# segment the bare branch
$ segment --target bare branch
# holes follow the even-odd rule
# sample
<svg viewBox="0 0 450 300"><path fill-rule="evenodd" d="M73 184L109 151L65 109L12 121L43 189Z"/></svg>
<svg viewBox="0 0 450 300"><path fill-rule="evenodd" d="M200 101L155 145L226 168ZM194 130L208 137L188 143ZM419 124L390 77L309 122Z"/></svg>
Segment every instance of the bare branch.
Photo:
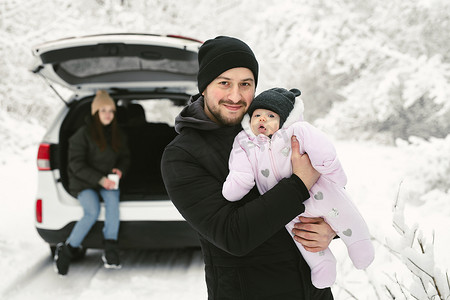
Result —
<svg viewBox="0 0 450 300"><path fill-rule="evenodd" d="M417 228L415 228L413 232L413 238L411 243L410 248L413 248L414 240L416 239L415 236L416 238Z"/></svg>
<svg viewBox="0 0 450 300"><path fill-rule="evenodd" d="M355 295L354 296L351 292L351 291L346 288L342 286L339 286L353 299L359 300L358 299Z"/></svg>
<svg viewBox="0 0 450 300"><path fill-rule="evenodd" d="M391 298L392 299L394 299L395 300L396 298L394 294L392 293L387 285L383 286L385 287Z"/></svg>
<svg viewBox="0 0 450 300"><path fill-rule="evenodd" d="M433 279L433 276L431 275L423 269L413 261L409 258L406 259L410 262L422 272L427 275L431 278ZM417 276L419 275L414 274Z"/></svg>
<svg viewBox="0 0 450 300"><path fill-rule="evenodd" d="M405 234L405 230L400 227L394 220L393 223L393 227L403 235Z"/></svg>
<svg viewBox="0 0 450 300"><path fill-rule="evenodd" d="M393 249L386 243L381 242L381 241L376 238L372 236L371 239L376 242L378 243L385 248L394 255L400 260L402 259L401 254Z"/></svg>
<svg viewBox="0 0 450 300"><path fill-rule="evenodd" d="M425 254L425 250L424 248L423 241L421 239L417 238L418 244L421 250L422 254Z"/></svg>
<svg viewBox="0 0 450 300"><path fill-rule="evenodd" d="M408 298L405 293L403 287L402 283L401 285L400 282L398 280L396 273L395 276L396 281L400 288L400 290L404 296L406 300Z"/></svg>
<svg viewBox="0 0 450 300"><path fill-rule="evenodd" d="M449 279L448 272L446 272L446 277L449 290L450 290L450 283ZM450 297L450 296L448 297L449 299Z"/></svg>
<svg viewBox="0 0 450 300"><path fill-rule="evenodd" d="M403 183L403 179L402 179L399 184L396 197L393 208L394 212L397 209L398 203L400 192L401 186Z"/></svg>
<svg viewBox="0 0 450 300"><path fill-rule="evenodd" d="M370 284L373 288L375 295L376 293L377 299L381 299L377 289L376 286L376 285L369 277L369 282Z"/></svg>

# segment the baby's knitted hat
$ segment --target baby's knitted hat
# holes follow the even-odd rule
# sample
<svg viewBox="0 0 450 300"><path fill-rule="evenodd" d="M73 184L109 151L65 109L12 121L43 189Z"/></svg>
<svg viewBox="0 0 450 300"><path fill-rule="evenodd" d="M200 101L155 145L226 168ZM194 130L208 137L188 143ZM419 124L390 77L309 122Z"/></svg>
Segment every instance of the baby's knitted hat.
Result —
<svg viewBox="0 0 450 300"><path fill-rule="evenodd" d="M281 128L288 117L291 111L293 110L295 102L295 98L301 94L300 90L296 89L287 90L283 88L272 88L261 93L256 97L254 99L249 107L247 112L251 118L254 111L259 108L263 109L267 109L272 111L276 113L280 116L280 123L279 127Z"/></svg>

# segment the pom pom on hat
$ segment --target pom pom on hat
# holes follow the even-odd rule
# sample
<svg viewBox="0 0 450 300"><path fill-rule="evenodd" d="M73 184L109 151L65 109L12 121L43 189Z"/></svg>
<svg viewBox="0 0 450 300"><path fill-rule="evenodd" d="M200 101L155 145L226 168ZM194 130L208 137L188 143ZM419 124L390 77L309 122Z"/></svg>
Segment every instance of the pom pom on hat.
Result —
<svg viewBox="0 0 450 300"><path fill-rule="evenodd" d="M101 107L106 106L112 106L116 111L116 106L114 101L110 96L105 90L98 90L94 99L91 105L91 114L94 115Z"/></svg>
<svg viewBox="0 0 450 300"><path fill-rule="evenodd" d="M247 44L240 40L232 37L222 36L217 37L206 41L200 48L198 54L199 69L197 77L199 93L202 93L209 84L222 73L230 69L238 67L245 67L251 70L254 76L255 86L256 87L258 79L258 63L253 52Z"/></svg>
<svg viewBox="0 0 450 300"><path fill-rule="evenodd" d="M296 89L287 90L283 88L272 88L261 93L256 97L254 99L250 105L247 112L251 117L253 113L256 109L267 109L272 111L276 113L280 116L280 123L279 127L281 128L288 117L290 113L294 107L296 97L301 95L300 90Z"/></svg>

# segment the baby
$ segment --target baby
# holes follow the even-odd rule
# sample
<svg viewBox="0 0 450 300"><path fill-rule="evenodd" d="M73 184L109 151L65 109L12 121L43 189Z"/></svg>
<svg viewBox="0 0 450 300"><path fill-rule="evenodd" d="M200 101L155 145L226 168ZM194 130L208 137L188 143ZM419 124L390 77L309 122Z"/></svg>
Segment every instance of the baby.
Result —
<svg viewBox="0 0 450 300"><path fill-rule="evenodd" d="M288 90L281 88L274 88L263 92L256 97L251 104L242 122L243 129L235 138L229 161L230 172L223 186L223 196L230 201L238 201L252 189L256 182L259 192L263 194L273 187L277 182L286 177L290 177L292 173L291 157L291 138L294 134L299 141L301 154L307 153L313 166L322 175L310 191L311 197L304 202L305 212L300 216L311 217L323 217L347 246L349 256L356 268L363 269L369 266L374 258L374 250L367 225L345 190L347 179L346 175L337 157L336 151L333 145L324 133L303 120L303 101L295 98L300 95L300 91L296 89ZM302 245L296 242L297 246L311 269L311 278L313 285L319 288L329 287L336 281L336 260L330 249L316 253L306 251ZM296 218L285 226L292 236L293 225L299 220Z"/></svg>

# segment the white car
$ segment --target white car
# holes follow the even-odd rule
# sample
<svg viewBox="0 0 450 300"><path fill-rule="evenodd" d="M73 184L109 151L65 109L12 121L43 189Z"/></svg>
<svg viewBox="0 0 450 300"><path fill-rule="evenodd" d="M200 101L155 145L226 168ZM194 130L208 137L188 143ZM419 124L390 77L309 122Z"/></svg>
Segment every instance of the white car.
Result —
<svg viewBox="0 0 450 300"><path fill-rule="evenodd" d="M160 168L161 155L165 147L176 135L173 125L175 117L197 88L196 74L198 70L197 55L201 42L197 40L183 37L142 34L107 34L68 38L35 46L32 50L36 63L31 70L36 74L43 76L55 92L54 83L72 89L73 93L67 100L60 96L65 103L45 135L39 147L37 160L38 170L38 187L36 201L36 227L39 234L50 246L53 255L56 244L66 240L74 225L83 216L83 211L77 199L69 194L67 168L69 137L82 125L89 114L93 97L98 89L107 90L116 103L118 123L127 135L131 154L131 167L120 183L121 196L120 213L119 248L171 248L199 246L197 235L178 212L169 199L162 180ZM104 212L103 205L98 221L83 242L83 248L102 248Z"/></svg>

